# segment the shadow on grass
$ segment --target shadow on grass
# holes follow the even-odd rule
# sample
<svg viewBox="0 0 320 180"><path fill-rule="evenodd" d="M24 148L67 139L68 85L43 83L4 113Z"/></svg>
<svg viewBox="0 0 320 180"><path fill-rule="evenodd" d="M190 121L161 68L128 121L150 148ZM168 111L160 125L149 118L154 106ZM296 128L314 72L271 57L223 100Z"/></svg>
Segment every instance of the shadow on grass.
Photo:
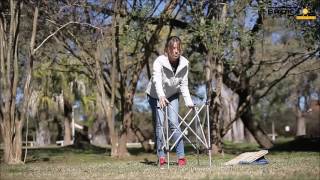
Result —
<svg viewBox="0 0 320 180"><path fill-rule="evenodd" d="M232 154L237 155L246 152L258 151L261 150L261 149L258 144L254 143L235 143L227 141L226 141L223 143L224 153L228 154Z"/></svg>
<svg viewBox="0 0 320 180"><path fill-rule="evenodd" d="M110 149L104 147L100 147L92 145L88 143L81 143L81 144L62 147L35 148L29 148L27 162L31 162L48 161L54 160L58 158L62 159L71 155L75 158L89 158L93 156L99 156L95 158L105 157L103 158L110 156ZM274 147L268 150L271 152L290 152L295 151L316 152L320 152L320 138L297 138L295 139L288 139L284 141L280 141L276 142ZM224 152L227 154L232 154L236 155L240 154L244 152L249 152L261 150L257 144L249 143L234 143L225 141L223 147L224 145ZM147 152L142 148L128 148L129 153L134 156L143 156L147 154L152 154L156 156L156 151ZM185 151L186 155L196 155L197 151L189 144L185 143ZM157 166L157 162L146 158L141 163L152 166ZM0 162L3 162L3 150L0 150ZM200 154L206 154L206 149L200 150ZM175 152L175 150L172 151ZM23 153L24 156L24 150Z"/></svg>
<svg viewBox="0 0 320 180"><path fill-rule="evenodd" d="M71 145L62 147L54 146L48 147L32 148L28 148L27 155L27 163L33 162L44 161L49 161L53 158L58 157L62 157L69 154L73 154L78 156L96 154L94 155L99 155L110 156L110 151L105 148L100 147L92 145L88 143L80 143L82 144L75 145ZM3 162L3 150L0 150L0 161ZM25 149L24 148L22 153L24 156L25 150Z"/></svg>
<svg viewBox="0 0 320 180"><path fill-rule="evenodd" d="M143 148L141 147L139 148L128 148L128 153L129 151L130 155L137 156L142 155L146 153L154 153L157 151L153 150L155 151L151 150L147 151Z"/></svg>
<svg viewBox="0 0 320 180"><path fill-rule="evenodd" d="M28 153L32 154L30 155L35 154L41 152L47 152L48 154L53 156L56 155L62 154L68 152L80 154L110 154L110 151L107 151L106 148L99 147L88 143L82 143L78 145L70 145L62 147L50 148L29 149L28 148Z"/></svg>
<svg viewBox="0 0 320 180"><path fill-rule="evenodd" d="M154 166L158 166L157 162L155 161L150 161L149 159L145 158L144 161L140 161L140 163L147 165Z"/></svg>
<svg viewBox="0 0 320 180"><path fill-rule="evenodd" d="M254 143L235 143L227 141L226 141L223 143L224 153L229 154L234 154L234 155L243 153L244 152L257 151L262 149L258 147L260 146L259 145ZM185 143L185 154L188 155L192 155L196 156L198 152L197 151L191 144L187 143ZM208 150L204 147L202 145L199 149L199 154L207 154ZM176 151L175 147L172 152L175 153ZM150 152L153 153L156 155L156 152ZM142 149L141 151L143 151Z"/></svg>
<svg viewBox="0 0 320 180"><path fill-rule="evenodd" d="M146 158L145 157L144 161L140 161L140 163L151 166L158 166L158 165L157 161L151 161ZM170 161L170 165L169 163L170 166L174 166L178 165L178 163L173 161ZM167 163L164 165L167 166Z"/></svg>
<svg viewBox="0 0 320 180"><path fill-rule="evenodd" d="M269 150L271 151L297 151L316 152L320 152L320 138L313 138L299 137L295 139L290 141L278 143L276 143L274 147Z"/></svg>

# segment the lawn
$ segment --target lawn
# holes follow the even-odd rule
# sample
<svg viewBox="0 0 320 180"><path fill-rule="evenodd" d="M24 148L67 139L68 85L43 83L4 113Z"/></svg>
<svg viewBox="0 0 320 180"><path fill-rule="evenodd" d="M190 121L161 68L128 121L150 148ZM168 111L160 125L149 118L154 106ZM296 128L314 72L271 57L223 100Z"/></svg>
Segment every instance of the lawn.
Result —
<svg viewBox="0 0 320 180"><path fill-rule="evenodd" d="M156 163L156 156L151 153L145 153L138 149L129 149L132 155L124 159L117 159L111 158L104 148L100 148L88 145L82 148L67 147L59 148L33 149L28 151L27 163L23 165L11 166L1 163L0 176L0 180L11 179L107 179L279 179L283 180L288 179L320 179L320 153L318 148L290 151L284 149L272 150L265 157L270 163L266 165L245 165L225 166L224 163L243 152L254 151L259 149L256 145L248 144L239 144L225 143L225 155L213 156L212 167L208 166L208 156L203 154L199 156L200 165L198 165L197 157L193 150L187 148L187 155L188 165L182 168L178 167L175 163L175 157L174 153L171 154L170 169L159 169ZM3 157L1 151L1 162ZM319 145L317 141L315 145Z"/></svg>

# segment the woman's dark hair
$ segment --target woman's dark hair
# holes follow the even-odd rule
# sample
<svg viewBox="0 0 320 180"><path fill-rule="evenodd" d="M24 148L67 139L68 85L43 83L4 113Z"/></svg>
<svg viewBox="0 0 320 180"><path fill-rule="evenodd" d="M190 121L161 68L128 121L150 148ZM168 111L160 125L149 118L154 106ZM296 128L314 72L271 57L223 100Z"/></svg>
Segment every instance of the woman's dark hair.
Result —
<svg viewBox="0 0 320 180"><path fill-rule="evenodd" d="M169 48L173 47L174 42L175 43L178 43L180 52L181 50L181 41L179 37L175 36L172 36L168 38L166 43L164 51L167 53L168 53Z"/></svg>

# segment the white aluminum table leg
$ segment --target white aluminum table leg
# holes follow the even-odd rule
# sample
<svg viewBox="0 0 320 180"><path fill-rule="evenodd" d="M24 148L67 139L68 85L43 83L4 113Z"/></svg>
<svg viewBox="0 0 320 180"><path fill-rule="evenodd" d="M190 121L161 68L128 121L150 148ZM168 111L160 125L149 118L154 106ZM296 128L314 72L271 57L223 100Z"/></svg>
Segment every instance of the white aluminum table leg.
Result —
<svg viewBox="0 0 320 180"><path fill-rule="evenodd" d="M197 155L197 165L199 166L200 165L199 158L199 149L200 147L198 138L196 138L196 145L197 149L196 147ZM199 131L198 126L198 120L196 120L195 123L195 127L197 135L198 135ZM195 109L195 113L197 114L197 109Z"/></svg>
<svg viewBox="0 0 320 180"><path fill-rule="evenodd" d="M207 113L206 112L207 120L207 130L208 146L209 160L209 164L211 168L211 148L210 133L210 128L209 113L209 105L207 101L206 105L206 109Z"/></svg>
<svg viewBox="0 0 320 180"><path fill-rule="evenodd" d="M169 142L169 137L168 139L169 135L169 126L168 111L168 106L166 106L165 109L165 113L166 129L166 147L167 155L168 163L167 161L168 167L169 170L170 161L170 159L169 155L170 157Z"/></svg>

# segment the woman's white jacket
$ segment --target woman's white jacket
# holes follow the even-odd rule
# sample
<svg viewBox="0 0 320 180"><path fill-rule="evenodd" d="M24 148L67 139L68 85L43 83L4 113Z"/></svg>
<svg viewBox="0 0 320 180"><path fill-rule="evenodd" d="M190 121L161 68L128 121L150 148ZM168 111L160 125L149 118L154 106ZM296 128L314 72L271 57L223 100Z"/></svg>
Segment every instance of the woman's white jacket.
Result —
<svg viewBox="0 0 320 180"><path fill-rule="evenodd" d="M194 106L189 92L188 83L188 68L189 62L184 56L180 56L179 64L177 68L176 73L174 73L170 64L168 57L164 55L161 55L155 60L153 64L152 77L147 87L146 92L149 95L154 98L159 99L159 97L164 96L167 98L171 97L171 96L180 92L184 99L186 106Z"/></svg>

